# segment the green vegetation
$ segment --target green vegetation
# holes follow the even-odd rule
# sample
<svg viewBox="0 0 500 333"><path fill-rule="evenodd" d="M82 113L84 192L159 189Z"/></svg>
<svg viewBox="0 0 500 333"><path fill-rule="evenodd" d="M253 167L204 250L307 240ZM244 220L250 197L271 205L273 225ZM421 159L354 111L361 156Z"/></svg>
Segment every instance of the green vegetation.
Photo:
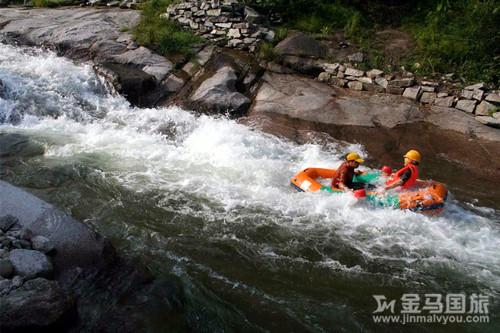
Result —
<svg viewBox="0 0 500 333"><path fill-rule="evenodd" d="M148 47L164 55L178 54L187 55L191 55L193 51L193 46L197 43L201 42L201 38L188 31L184 30L176 23L159 15L166 13L167 6L176 1L172 0L151 0L143 4L142 11L142 16L140 22L132 31L136 41L140 44Z"/></svg>
<svg viewBox="0 0 500 333"><path fill-rule="evenodd" d="M410 65L410 69L421 74L446 73L453 72L467 81L485 81L499 84L500 62L500 2L495 0L394 0L390 2L379 0L251 0L251 4L261 11L268 14L278 14L283 20L285 27L323 35L327 35L339 30L343 30L347 38L361 47L369 56L365 66L381 67L387 63L380 45L376 43L373 32L386 28L395 28L410 32L415 41L415 49L411 58L402 60L399 65Z"/></svg>
<svg viewBox="0 0 500 333"><path fill-rule="evenodd" d="M414 34L417 46L415 61L422 65L417 71L424 73L441 72L455 72L466 79L478 81L482 80L498 82L498 75L500 71L500 3L495 0L480 1L476 0L456 0L454 1L439 1L433 10L422 11L413 17L408 18L405 27Z"/></svg>
<svg viewBox="0 0 500 333"><path fill-rule="evenodd" d="M36 7L47 7L51 8L56 7L68 5L71 5L73 2L73 0L33 0L33 6Z"/></svg>

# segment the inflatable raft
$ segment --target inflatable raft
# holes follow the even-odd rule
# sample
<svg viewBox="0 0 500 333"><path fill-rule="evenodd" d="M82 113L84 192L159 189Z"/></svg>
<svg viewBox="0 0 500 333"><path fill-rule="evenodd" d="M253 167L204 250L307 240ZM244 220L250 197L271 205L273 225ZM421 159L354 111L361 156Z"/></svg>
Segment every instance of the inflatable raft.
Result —
<svg viewBox="0 0 500 333"><path fill-rule="evenodd" d="M366 196L367 201L377 206L390 207L415 211L423 211L433 213L439 213L444 207L447 196L447 189L443 184L433 181L427 181L417 180L410 190L400 191L391 191L383 192L367 191ZM297 190L301 192L310 192L327 191L333 193L343 193L343 191L333 189L329 186L322 185L319 180L322 179L332 179L335 173L335 169L308 168L295 175L291 180L291 185ZM354 176L353 182L376 183L381 178L381 172L377 171Z"/></svg>

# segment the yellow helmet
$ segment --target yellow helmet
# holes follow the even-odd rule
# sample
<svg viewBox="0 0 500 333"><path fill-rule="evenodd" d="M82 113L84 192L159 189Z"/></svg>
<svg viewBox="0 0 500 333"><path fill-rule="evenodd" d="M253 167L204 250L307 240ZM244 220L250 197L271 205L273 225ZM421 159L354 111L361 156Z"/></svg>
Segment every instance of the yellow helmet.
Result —
<svg viewBox="0 0 500 333"><path fill-rule="evenodd" d="M360 157L358 153L354 152L350 152L350 153L346 155L346 160L349 161L355 161L361 164L364 163L364 160Z"/></svg>
<svg viewBox="0 0 500 333"><path fill-rule="evenodd" d="M403 156L409 159L420 163L421 161L421 154L416 150L410 150Z"/></svg>

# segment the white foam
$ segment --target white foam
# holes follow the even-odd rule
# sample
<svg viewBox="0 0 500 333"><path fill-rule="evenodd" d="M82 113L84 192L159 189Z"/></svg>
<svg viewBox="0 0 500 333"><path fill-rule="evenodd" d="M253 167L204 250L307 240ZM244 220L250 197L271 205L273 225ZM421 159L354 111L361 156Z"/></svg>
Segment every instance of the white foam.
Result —
<svg viewBox="0 0 500 333"><path fill-rule="evenodd" d="M452 266L457 263L464 274L500 291L500 232L497 222L460 207L451 202L446 213L438 217L430 217L410 212L387 209L373 209L360 204L351 195L341 195L296 193L289 185L290 178L298 171L307 167L337 167L344 152L334 144L324 147L313 144L300 145L263 133L222 117L196 116L177 107L146 109L132 108L125 99L108 95L99 88L98 81L88 65L77 66L50 53L24 53L16 49L0 45L0 77L11 89L16 89L17 103L26 104L31 93L47 101L43 106L33 106L20 124L13 126L4 123L3 129L20 131L47 141L46 159L62 163L68 158L79 159L92 154L99 157L99 166L104 177L112 178L133 191L163 191L167 197L176 193L186 193L211 203L196 210L186 205L181 212L216 222L222 220L226 223L239 223L242 214L255 214L253 209L267 212L264 218L255 219L252 223L274 223L290 229L307 231L317 229L331 230L367 258L376 258L405 260L409 265L442 260ZM58 118L37 112L48 106L57 108ZM339 269L344 267L331 258L324 258L324 266ZM12 102L0 101L0 113L12 111ZM363 151L360 145L352 145L347 149ZM394 245L403 250L396 253L389 251ZM81 100L88 104L81 108Z"/></svg>

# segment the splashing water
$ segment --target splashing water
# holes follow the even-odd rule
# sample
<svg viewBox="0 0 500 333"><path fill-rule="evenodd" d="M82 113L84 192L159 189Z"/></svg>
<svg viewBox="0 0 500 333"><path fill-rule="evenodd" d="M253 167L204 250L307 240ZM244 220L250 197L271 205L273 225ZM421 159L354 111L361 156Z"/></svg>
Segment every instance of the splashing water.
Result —
<svg viewBox="0 0 500 333"><path fill-rule="evenodd" d="M45 154L1 166L2 178L33 189L48 200L66 209L111 239L124 254L142 259L158 274L175 274L194 284L194 289L210 289L210 299L220 301L262 330L330 331L336 326L350 330L376 330L368 317L375 308L371 294L481 292L497 299L500 289L500 231L497 212L492 209L464 205L451 199L444 214L436 218L405 211L368 208L349 195L335 196L324 193L316 194L296 193L289 186L290 176L307 166L334 167L338 165L345 148L335 144L322 145L314 144L299 145L261 132L222 117L199 116L176 107L143 109L131 107L124 98L108 94L88 64L78 65L43 50L0 45L0 132L22 134L45 147ZM349 149L363 151L363 147L353 144ZM229 327L239 327L235 321Z"/></svg>

